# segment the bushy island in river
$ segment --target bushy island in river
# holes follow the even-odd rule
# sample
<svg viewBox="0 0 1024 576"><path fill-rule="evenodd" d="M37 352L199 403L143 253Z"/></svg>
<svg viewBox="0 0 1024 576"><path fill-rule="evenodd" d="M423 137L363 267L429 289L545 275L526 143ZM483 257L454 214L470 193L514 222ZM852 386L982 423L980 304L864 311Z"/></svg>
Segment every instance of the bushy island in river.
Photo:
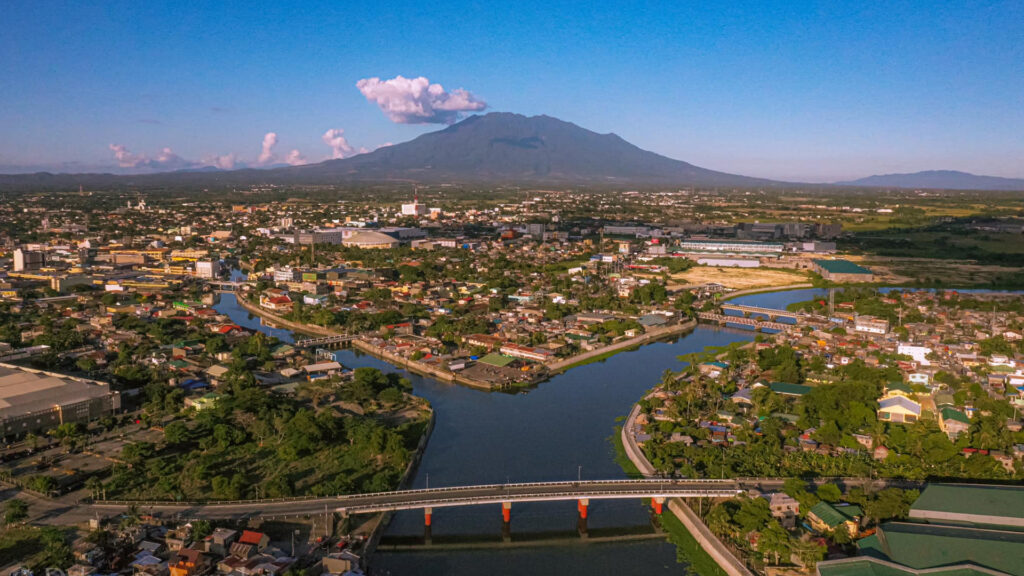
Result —
<svg viewBox="0 0 1024 576"><path fill-rule="evenodd" d="M290 393L276 393L258 386L247 366L253 359L235 358L214 395L201 404L186 408L176 390L161 383L147 386L144 416L163 432L157 439L126 444L108 482L92 484L95 492L111 499L175 500L226 500L384 491L396 488L431 417L428 402L410 394L410 382L396 374L385 374L375 368L357 368L349 378L332 377L303 382Z"/></svg>

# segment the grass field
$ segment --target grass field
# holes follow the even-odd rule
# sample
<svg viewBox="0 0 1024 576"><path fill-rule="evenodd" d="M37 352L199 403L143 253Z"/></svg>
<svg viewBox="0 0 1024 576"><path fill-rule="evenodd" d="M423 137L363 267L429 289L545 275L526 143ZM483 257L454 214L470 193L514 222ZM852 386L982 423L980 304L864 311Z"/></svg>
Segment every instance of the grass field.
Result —
<svg viewBox="0 0 1024 576"><path fill-rule="evenodd" d="M786 270L763 268L727 268L703 266L698 266L672 276L672 284L679 285L695 285L711 283L718 283L732 289L740 290L790 285L809 281L809 276L801 272Z"/></svg>
<svg viewBox="0 0 1024 576"><path fill-rule="evenodd" d="M967 261L920 258L898 258L875 256L849 257L849 259L871 268L876 275L877 282L889 285L899 285L903 284L920 285L939 284L950 287L991 287L1018 288L1024 280L1024 268L979 264Z"/></svg>

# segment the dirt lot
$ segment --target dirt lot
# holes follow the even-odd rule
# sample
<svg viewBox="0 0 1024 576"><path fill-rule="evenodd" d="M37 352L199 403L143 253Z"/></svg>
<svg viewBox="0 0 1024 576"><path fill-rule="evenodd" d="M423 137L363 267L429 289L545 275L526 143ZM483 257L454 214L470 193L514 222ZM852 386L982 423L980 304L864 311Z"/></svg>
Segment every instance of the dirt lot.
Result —
<svg viewBox="0 0 1024 576"><path fill-rule="evenodd" d="M672 276L672 284L669 289L689 285L698 285L710 283L718 283L732 289L741 290L745 289L791 285L808 281L808 276L803 273L794 271L762 268L728 268L697 266L686 271Z"/></svg>

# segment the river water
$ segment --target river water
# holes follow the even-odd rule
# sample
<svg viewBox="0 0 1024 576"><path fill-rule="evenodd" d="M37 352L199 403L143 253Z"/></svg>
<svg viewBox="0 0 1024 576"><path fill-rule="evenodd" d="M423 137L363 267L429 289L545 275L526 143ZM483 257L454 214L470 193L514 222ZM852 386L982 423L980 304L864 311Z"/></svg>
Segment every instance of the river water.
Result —
<svg viewBox="0 0 1024 576"><path fill-rule="evenodd" d="M436 424L413 482L413 487L537 481L626 478L617 464L611 439L620 418L625 416L640 397L660 380L663 370L683 367L677 356L716 346L752 340L754 332L700 325L692 332L670 342L653 343L594 364L574 368L522 394L489 393L408 374L416 394L429 399L436 413ZM688 574L687 566L677 563L674 546L660 539L628 542L544 547L430 552L377 552L370 563L373 574L414 575L464 575L659 574ZM501 537L501 510L495 506L474 506L434 510L432 532L436 541L445 536L492 534ZM511 525L513 534L576 530L577 515L575 502L514 504ZM589 510L589 530L649 526L649 512L639 501L592 501ZM238 306L232 294L223 294L215 308L243 326L258 329L286 341L292 341L288 330L268 329ZM784 293L757 294L736 299L738 303L777 308L812 297L817 290L801 290ZM424 519L419 511L397 513L386 532L388 536L422 536ZM374 358L347 350L336 353L339 361L347 367L370 366L393 372L397 368Z"/></svg>

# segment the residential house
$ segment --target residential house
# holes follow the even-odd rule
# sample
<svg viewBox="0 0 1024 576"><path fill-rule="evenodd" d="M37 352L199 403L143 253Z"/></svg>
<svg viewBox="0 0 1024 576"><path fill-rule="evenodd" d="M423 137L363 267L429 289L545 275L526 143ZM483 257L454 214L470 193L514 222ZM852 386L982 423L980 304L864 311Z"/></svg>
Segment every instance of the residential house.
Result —
<svg viewBox="0 0 1024 576"><path fill-rule="evenodd" d="M970 420L963 412L952 407L947 407L940 408L938 416L938 422L941 430L949 437L951 441L955 441L960 434L966 431L970 428Z"/></svg>
<svg viewBox="0 0 1024 576"><path fill-rule="evenodd" d="M821 533L834 531L842 526L846 528L847 532L853 539L859 535L859 523L863 513L860 507L854 505L836 506L824 501L820 501L811 508L807 515L807 519L813 529Z"/></svg>

